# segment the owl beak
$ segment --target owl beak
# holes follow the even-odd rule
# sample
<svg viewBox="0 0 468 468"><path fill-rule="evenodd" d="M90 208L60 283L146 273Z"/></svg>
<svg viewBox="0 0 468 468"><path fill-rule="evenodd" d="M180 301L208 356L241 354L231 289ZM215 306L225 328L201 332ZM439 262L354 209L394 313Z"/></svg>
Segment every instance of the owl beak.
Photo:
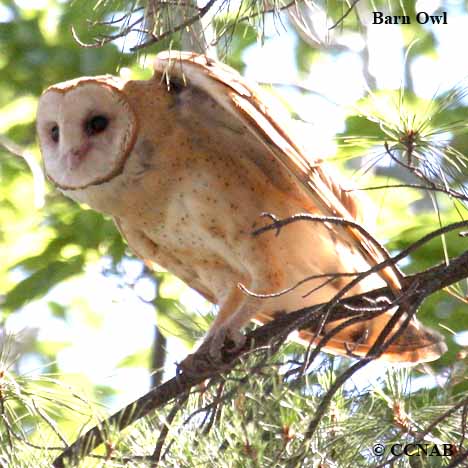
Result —
<svg viewBox="0 0 468 468"><path fill-rule="evenodd" d="M66 153L66 160L67 166L69 170L73 170L79 167L85 158L91 146L87 142L77 147L73 148Z"/></svg>

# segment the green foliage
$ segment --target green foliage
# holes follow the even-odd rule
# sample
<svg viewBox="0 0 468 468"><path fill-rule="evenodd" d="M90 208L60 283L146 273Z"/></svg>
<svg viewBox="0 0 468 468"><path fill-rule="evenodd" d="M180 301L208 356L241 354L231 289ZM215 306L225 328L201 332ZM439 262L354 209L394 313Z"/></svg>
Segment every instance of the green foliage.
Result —
<svg viewBox="0 0 468 468"><path fill-rule="evenodd" d="M342 367L329 358L307 372L286 375L295 368L284 361L258 366L258 354L243 362L230 376L209 382L208 387L197 388L188 399L182 398L153 416L138 423L123 434L111 432L112 450L108 455L116 466L138 467L142 457L147 456L146 464L151 462L150 454L158 443L162 444L161 456L158 466L169 467L217 466L222 467L244 466L259 467L305 467L327 465L343 467L368 467L391 459L390 446L396 443L410 443L418 438L436 417L444 413L460 400L440 391L436 398L423 389L413 393L409 400L408 389L412 377L410 372L390 370L379 379L370 378L358 397L353 389L349 388L336 393L330 404L330 410L322 420L318 431L311 439L304 435L321 399ZM462 411L458 410L447 416L442 425L432 428L420 441L430 447L459 440L461 435ZM449 459L429 456L422 458L424 466L443 466ZM372 452L375 444L384 444L385 454L377 456ZM81 466L99 466L97 460L85 458ZM399 458L394 466L402 467L407 466L406 460ZM291 355L285 347L283 357L300 359L300 356ZM161 434L166 426L168 431L165 437ZM98 454L106 457L106 452L102 450Z"/></svg>
<svg viewBox="0 0 468 468"><path fill-rule="evenodd" d="M100 271L115 287L100 294L115 294L114 303L133 300L128 307L128 336L139 312L131 307L150 304L161 332L189 349L208 327L208 306L201 314L189 301L181 302L187 288L166 272L132 274L132 258L113 223L101 215L71 202L47 185L45 207L34 207L33 179L25 162L0 147L0 315L3 325L14 328L16 322L40 330L25 339L1 336L0 383L0 463L13 467L48 466L59 450L108 411L98 404L111 404L124 391L87 376L67 373L64 355L78 334L95 335L111 312L91 307L92 268ZM368 466L378 462L370 451L375 443L389 444L413 437L468 392L464 352L453 334L467 330L466 283L429 297L418 314L424 323L444 333L450 350L430 368L440 378L448 378L443 385L413 390L410 386L424 377L416 371L389 371L362 389L347 385L335 394L316 434L308 441L305 435L322 397L337 376L350 365L348 360L327 358L304 374L284 375L302 358L303 348L289 344L260 368L255 354L225 380L193 393L169 425L170 447L159 466L326 466ZM0 6L0 22L0 134L21 145L39 160L34 127L36 103L41 92L51 84L84 75L127 72L139 80L150 76L151 52L182 45L184 30L138 53L131 53L125 40L99 48L80 48L71 34L72 26L82 42L91 43L98 35L120 34L123 24L95 24L100 20L111 20L144 3L120 1L93 2L48 0L41 3L5 1ZM428 164L439 174L456 172L456 187L466 187L468 143L466 98L461 87L424 100L408 78L402 91L378 90L369 78L369 92L347 109L333 162L355 177L360 188L418 182L393 161L384 146L389 146L399 161L408 161L408 131L418 130L415 142L418 169ZM249 65L244 59L247 49L280 33L294 35L295 49L290 51L298 68L291 71L291 84L306 80L325 59L338 60L341 54L351 53L344 41L327 44L293 32L290 19L277 12L285 2L266 2L277 10L272 21L265 23L261 15L238 24L239 12L225 3L213 20L214 33L221 36L216 49L225 62L243 72ZM443 195L434 196L413 187L384 189L367 193L378 202L378 236L394 254L441 225L466 218L466 205ZM112 466L147 466L131 457L151 453L172 409L171 404L110 440L114 447L100 448L97 454L113 457ZM466 239L454 232L414 250L401 264L407 274L415 273L466 251ZM406 56L405 71L407 79L417 58L438 56L436 30L414 23L401 29ZM431 436L450 443L460 442L463 414L460 409L431 432ZM149 368L150 349L138 347L115 361L118 370ZM336 28L336 36L347 39L356 34L365 40L367 32L353 10ZM388 9L393 14L414 14L415 1L381 1L372 2L373 9ZM340 20L348 9L348 2L316 2L328 12L330 25ZM136 286L141 279L150 280L157 292L151 299L139 300ZM261 14L262 2L241 2L244 16ZM426 457L420 466L437 466L449 461ZM90 341L96 354L119 353ZM82 466L103 466L104 460L87 458ZM357 53L369 73L365 47ZM408 459L400 459L395 466L408 466ZM339 87L348 79L344 76L335 81ZM303 98L308 96L305 86L298 91Z"/></svg>
<svg viewBox="0 0 468 468"><path fill-rule="evenodd" d="M60 261L50 262L44 267L39 269L18 284L9 291L3 306L7 310L15 310L23 306L28 301L36 299L45 295L50 288L51 284L57 284L82 271L83 263L83 259L79 256L69 258L65 261Z"/></svg>

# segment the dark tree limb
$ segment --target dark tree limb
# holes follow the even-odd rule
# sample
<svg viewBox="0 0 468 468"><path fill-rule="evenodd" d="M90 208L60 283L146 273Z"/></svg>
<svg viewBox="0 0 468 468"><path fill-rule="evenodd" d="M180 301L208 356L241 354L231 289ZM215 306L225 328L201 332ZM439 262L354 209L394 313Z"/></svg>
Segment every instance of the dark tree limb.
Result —
<svg viewBox="0 0 468 468"><path fill-rule="evenodd" d="M122 16L115 20L106 21L106 20L89 22L92 27L120 26L120 31L114 34L98 34L92 41L88 43L81 40L74 27L70 28L73 38L80 47L87 48L100 48L118 39L127 37L131 32L136 32L148 38L129 49L133 52L137 52L169 38L175 34L191 29L210 12L217 14L224 10L229 11L229 0L207 0L204 6L193 5L188 2L181 2L176 0L156 1L151 11L154 14L164 9L182 12L186 9L193 10L187 15L183 14L183 20L175 24L166 25L160 21L150 21L153 27L148 27L148 19L142 7L136 7L129 13ZM269 13L275 13L286 10L297 4L298 0L292 0L286 4L280 6L276 5L269 7L268 2L260 9L251 14L240 15L232 22L225 26L211 46L230 31L235 29L238 24L262 17ZM130 23L131 16L140 11L141 15ZM159 34L154 31L159 27L163 30Z"/></svg>
<svg viewBox="0 0 468 468"><path fill-rule="evenodd" d="M268 346L271 341L283 335L285 330L294 325L301 328L308 328L314 326L327 308L325 303L283 315L269 323L247 334L245 346L233 354L224 353L224 362L222 366L213 367L203 374L197 375L189 375L183 372L151 391L88 431L62 453L53 463L53 468L64 468L66 462L75 463L90 453L99 445L107 441L112 433L108 428L113 427L121 430L188 391L193 387L210 378L218 376L222 373L227 373L233 369L240 358L255 349ZM430 295L450 285L468 277L468 250L457 257L452 259L448 265L443 263L421 273L405 278L402 290L406 304L414 304L414 309ZM393 295L388 286L370 292L339 300L330 312L329 321L365 316L358 307L368 309L370 300L378 301L380 297ZM382 334L372 348L370 356L364 358L353 366L356 370L383 352L385 345L389 345L398 330L389 340ZM308 428L313 431L315 424L313 420ZM466 225L466 223L456 223L458 228ZM326 410L327 402L322 404ZM433 238L429 235L423 239ZM412 315L410 310L407 319ZM398 254L393 260L402 255Z"/></svg>
<svg viewBox="0 0 468 468"><path fill-rule="evenodd" d="M152 350L151 359L151 369L152 373L151 378L151 387L156 387L162 383L163 376L164 370L164 366L166 359L166 347L167 341L165 336L161 332L160 328L156 325L154 328L154 334Z"/></svg>

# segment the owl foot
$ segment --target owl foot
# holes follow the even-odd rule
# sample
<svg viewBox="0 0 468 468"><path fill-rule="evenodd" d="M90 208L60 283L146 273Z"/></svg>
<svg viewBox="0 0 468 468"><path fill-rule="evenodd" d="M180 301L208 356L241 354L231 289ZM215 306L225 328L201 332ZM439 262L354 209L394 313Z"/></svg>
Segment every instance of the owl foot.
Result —
<svg viewBox="0 0 468 468"><path fill-rule="evenodd" d="M184 372L190 376L197 376L210 373L215 370L222 370L229 367L230 355L241 349L245 343L245 336L238 330L233 330L226 327L221 327L209 333L195 353L189 355L181 362L179 366Z"/></svg>
<svg viewBox="0 0 468 468"><path fill-rule="evenodd" d="M226 326L222 326L209 332L199 349L200 350L205 349L213 360L224 362L223 355L233 354L242 348L246 340L245 336L238 328L230 328Z"/></svg>

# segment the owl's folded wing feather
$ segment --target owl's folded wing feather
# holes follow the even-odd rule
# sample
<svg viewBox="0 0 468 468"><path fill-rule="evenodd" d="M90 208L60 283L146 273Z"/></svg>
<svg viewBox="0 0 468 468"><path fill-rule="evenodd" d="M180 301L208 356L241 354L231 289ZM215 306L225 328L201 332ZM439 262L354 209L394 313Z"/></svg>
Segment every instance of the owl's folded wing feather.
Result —
<svg viewBox="0 0 468 468"><path fill-rule="evenodd" d="M282 120L280 112L273 112L266 104L267 99L256 85L248 82L233 69L203 56L188 52L165 52L158 54L154 66L157 75L164 79L181 81L205 93L240 123L259 141L268 148L268 153L288 171L282 175L290 174L297 184L313 202L323 216L338 217L355 223L363 218L362 201L353 193L345 190L336 177L319 161L314 161L306 156L287 130L287 119ZM407 362L422 362L437 359L446 349L443 338L440 334L422 326L417 320L413 319L407 329L385 352L385 358L390 361ZM330 340L325 349L330 352L346 355L349 343L353 343L353 354L365 356L393 313L389 312L372 320L371 332L364 330L370 323L348 327ZM387 252L373 239L352 225L342 226L329 226L336 232L341 232L344 237L366 260L371 267L389 258ZM395 265L380 269L379 275L396 294L401 288L401 273ZM247 155L273 179L278 180L278 174L267 173L278 169L269 161L258 161L254 158L265 158L265 153ZM299 337L316 343L318 339L315 330L302 330ZM272 318L263 316L258 318L262 323ZM285 178L280 184L285 187L289 184Z"/></svg>
<svg viewBox="0 0 468 468"><path fill-rule="evenodd" d="M287 131L286 118L283 122L278 112L272 113L265 103L266 98L255 84L249 83L239 74L231 68L204 56L188 52L177 52L169 51L158 54L154 66L156 72L181 80L204 91L228 112L243 123L249 131L267 147L276 160L284 166L313 200L324 216L339 217L353 222L359 218L361 201L351 192L346 190L327 173L320 161L313 161L306 156ZM379 246L354 227L347 225L344 229L348 238L361 253L371 266L386 260L386 253L383 247ZM400 289L399 272L397 267L388 267L381 270L379 274L395 292ZM340 230L339 226L332 229Z"/></svg>

